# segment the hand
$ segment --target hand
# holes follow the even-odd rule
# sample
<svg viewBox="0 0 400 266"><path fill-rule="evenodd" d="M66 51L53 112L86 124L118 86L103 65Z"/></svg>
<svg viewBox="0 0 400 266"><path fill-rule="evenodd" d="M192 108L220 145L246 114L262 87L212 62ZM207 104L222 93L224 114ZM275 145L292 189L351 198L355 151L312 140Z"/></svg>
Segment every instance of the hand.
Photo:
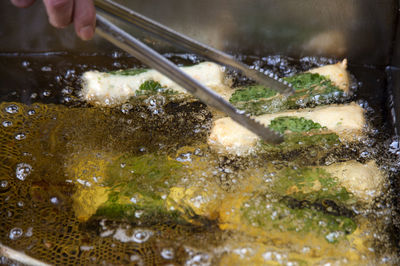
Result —
<svg viewBox="0 0 400 266"><path fill-rule="evenodd" d="M73 22L77 35L83 40L89 40L93 37L94 33L96 20L95 15L95 10L93 0L43 0L49 19L50 24L58 28L64 28ZM36 0L10 0L15 6L23 8L28 7L33 4Z"/></svg>

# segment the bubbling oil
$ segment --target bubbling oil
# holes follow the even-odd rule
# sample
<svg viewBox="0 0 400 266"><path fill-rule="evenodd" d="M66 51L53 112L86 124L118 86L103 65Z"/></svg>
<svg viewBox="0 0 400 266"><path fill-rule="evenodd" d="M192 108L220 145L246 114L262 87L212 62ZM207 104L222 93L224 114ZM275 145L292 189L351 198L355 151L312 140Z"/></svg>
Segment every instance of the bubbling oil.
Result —
<svg viewBox="0 0 400 266"><path fill-rule="evenodd" d="M205 105L193 99L171 102L162 95L156 95L151 106L142 101L133 102L114 108L91 107L79 99L81 73L90 69L111 70L142 65L132 58L116 53L112 57L60 55L49 56L27 55L5 58L15 64L18 73L23 73L36 82L22 88L10 84L11 91L3 97L0 106L0 243L52 264L129 264L147 265L170 264L201 265L260 264L271 263L291 265L337 263L342 264L397 264L395 229L398 218L394 204L396 196L392 183L396 180L400 150L397 140L391 136L389 126L384 122L386 113L375 94L368 95L360 91L368 91L377 84L366 79L354 84L354 88L359 87L352 99L358 101L366 110L371 129L363 143L348 146L329 154L323 151L303 151L275 158L260 156L237 157L215 153L205 144L214 115ZM357 218L358 230L347 241L336 244L329 243L317 236L306 237L277 230L263 232L251 226L233 222L223 227L214 218L205 223L182 224L170 222L133 223L125 219L108 219L99 217L83 221L77 217L73 197L79 186L95 186L101 179L101 162L122 154L140 156L146 154L165 155L187 166L191 172L178 183L182 187L197 187L212 194L197 193L196 203L208 202L204 195L218 195L212 208L226 208L226 213L232 212L232 202L244 200L257 187L265 188L265 196L271 204L277 200L276 195L269 191L276 171L289 167L293 168L311 165L322 166L349 160L366 161L375 160L388 177L384 190L384 194L367 207L354 205L350 212ZM324 58L304 58L297 60L281 56L257 57L242 56L241 59L256 69L275 72L285 76L334 61ZM176 62L185 66L200 60L191 55L167 55ZM236 85L250 83L247 79L231 71ZM379 70L355 69L354 75L373 72L380 77ZM2 256L1 263L12 263ZM134 215L139 217L143 214L138 212ZM121 169L127 166L122 162ZM77 168L80 176L76 178Z"/></svg>

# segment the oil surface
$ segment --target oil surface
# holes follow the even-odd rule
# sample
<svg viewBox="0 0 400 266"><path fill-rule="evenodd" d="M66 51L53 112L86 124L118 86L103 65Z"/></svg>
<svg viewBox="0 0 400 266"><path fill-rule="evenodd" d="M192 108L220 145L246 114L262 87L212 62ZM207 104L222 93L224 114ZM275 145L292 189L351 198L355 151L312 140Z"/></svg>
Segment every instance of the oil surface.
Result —
<svg viewBox="0 0 400 266"><path fill-rule="evenodd" d="M110 57L55 54L45 55L4 55L0 57L2 67L8 65L9 69L1 69L0 144L0 243L52 264L127 264L150 265L159 264L196 265L261 264L267 261L287 265L300 265L306 262L316 264L334 263L397 264L396 215L394 185L398 172L399 143L392 137L385 106L384 72L373 68L353 66L350 70L359 82L353 99L357 101L366 109L370 128L367 139L361 144L344 150L340 153L316 158L312 153L292 154L284 161L269 161L275 167L291 166L299 167L312 162L318 165L330 165L339 161L354 159L363 163L374 159L389 178L384 189L386 196L378 198L371 206L354 209L360 229L357 236L367 247L364 251L346 242L338 245L325 242L317 237L306 238L274 232L264 236L233 224L231 228L224 229L211 219L206 223L189 225L154 221L150 224L134 224L126 220L93 219L84 222L75 215L73 196L82 185L93 185L97 182L91 171L100 167L103 160L122 154L140 155L151 154L168 156L189 166L192 174L181 185L202 187L210 190L217 188L227 202L237 199L259 180L270 180L263 171L265 162L263 157L238 158L218 155L210 150L205 143L212 121L212 114L200 101L168 102L161 96L155 96L151 104L124 105L113 109L90 107L79 100L80 74L90 69L111 70L141 65L133 59L120 54ZM256 68L276 72L284 76L334 61L326 59L304 58L299 61L278 56L264 58L242 57L241 59ZM188 55L169 55L174 61L185 65L199 62L198 58ZM235 84L248 83L245 78L235 75ZM0 258L3 264L12 263L5 258ZM354 253L344 253L355 248ZM82 175L76 179L77 172Z"/></svg>

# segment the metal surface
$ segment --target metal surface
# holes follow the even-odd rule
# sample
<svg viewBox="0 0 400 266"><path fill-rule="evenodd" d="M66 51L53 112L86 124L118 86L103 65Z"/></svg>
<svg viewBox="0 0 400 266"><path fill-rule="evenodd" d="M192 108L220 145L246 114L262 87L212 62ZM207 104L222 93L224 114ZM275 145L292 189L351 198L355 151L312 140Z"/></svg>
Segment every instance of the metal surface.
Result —
<svg viewBox="0 0 400 266"><path fill-rule="evenodd" d="M157 70L171 79L208 105L214 107L230 116L234 120L266 141L270 143L279 143L283 141L283 136L259 123L253 119L238 110L216 93L210 89L204 86L183 72L174 64L152 49L119 28L100 15L97 15L97 26L96 33L135 57L147 65Z"/></svg>
<svg viewBox="0 0 400 266"><path fill-rule="evenodd" d="M179 46L188 51L212 60L218 63L235 68L254 80L280 93L288 96L294 93L293 87L285 81L272 73L268 76L257 70L251 69L246 65L240 62L230 55L194 40L163 25L117 3L111 0L95 0L95 5L108 13L113 15L118 19L122 19L143 30L154 35L155 37L164 39L175 46Z"/></svg>
<svg viewBox="0 0 400 266"><path fill-rule="evenodd" d="M175 30L220 50L234 54L248 54L266 56L272 54L279 54L297 57L312 55L342 58L347 57L352 64L387 65L390 59L390 48L395 25L397 0L251 0L171 0L167 1L151 0L120 0L118 2ZM64 51L92 53L113 50L112 46L98 38L91 42L83 42L77 39L71 26L65 30L56 30L49 26L41 0L29 9L18 9L12 6L9 1L0 1L0 52L13 52ZM138 31L133 31L134 36L151 43L158 51L167 52L177 51L171 47L149 36L145 36Z"/></svg>
<svg viewBox="0 0 400 266"><path fill-rule="evenodd" d="M388 104L390 115L391 113L392 124L395 130L396 135L400 135L400 44L399 46L400 40L400 10L398 10L396 25L397 25L396 31L393 37L392 48L393 49L392 54L390 65L387 69L388 79L389 94L388 95ZM399 0L398 6L400 6L400 2Z"/></svg>

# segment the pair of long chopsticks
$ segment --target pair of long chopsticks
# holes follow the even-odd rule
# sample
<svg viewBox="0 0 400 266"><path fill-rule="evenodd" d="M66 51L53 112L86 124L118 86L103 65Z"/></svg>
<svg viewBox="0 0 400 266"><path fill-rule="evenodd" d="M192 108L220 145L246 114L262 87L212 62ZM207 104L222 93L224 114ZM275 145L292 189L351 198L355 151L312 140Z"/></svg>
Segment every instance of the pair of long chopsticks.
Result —
<svg viewBox="0 0 400 266"><path fill-rule="evenodd" d="M229 115L232 119L257 135L262 139L270 143L278 143L282 142L283 138L280 134L259 123L243 112L238 110L214 91L206 87L182 71L173 63L140 41L118 27L97 13L97 30L95 32L115 45L138 59L150 67L155 69L172 80L208 105L218 109ZM229 55L200 43L188 37L178 33L115 2L110 0L95 0L95 5L104 11L118 18L129 22L143 30L155 35L174 44L218 62L222 64L231 66L241 71L247 76L284 94L288 95L292 93L293 89L284 81L274 76L267 76L260 72L250 69L245 65Z"/></svg>

